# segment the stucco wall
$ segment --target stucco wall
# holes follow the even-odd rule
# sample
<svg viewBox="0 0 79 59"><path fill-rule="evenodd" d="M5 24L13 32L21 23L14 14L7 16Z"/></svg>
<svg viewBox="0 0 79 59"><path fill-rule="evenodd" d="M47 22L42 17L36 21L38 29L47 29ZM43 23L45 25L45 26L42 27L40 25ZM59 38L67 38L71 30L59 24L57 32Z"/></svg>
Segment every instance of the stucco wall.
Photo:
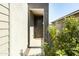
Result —
<svg viewBox="0 0 79 59"><path fill-rule="evenodd" d="M27 45L27 38L28 30L27 32L28 28L27 25L28 27L27 13L27 4L22 3L24 4L20 3L15 4L17 3L11 3L10 6L10 55L13 56L19 56L22 49L24 53L25 49L26 51Z"/></svg>

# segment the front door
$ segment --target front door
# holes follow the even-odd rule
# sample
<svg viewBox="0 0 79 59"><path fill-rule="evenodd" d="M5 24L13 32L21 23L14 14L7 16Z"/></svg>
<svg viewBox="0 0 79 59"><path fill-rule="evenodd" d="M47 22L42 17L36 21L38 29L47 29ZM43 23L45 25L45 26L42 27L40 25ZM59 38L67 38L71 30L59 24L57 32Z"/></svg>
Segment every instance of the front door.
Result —
<svg viewBox="0 0 79 59"><path fill-rule="evenodd" d="M43 36L43 16L34 16L34 38L42 38Z"/></svg>

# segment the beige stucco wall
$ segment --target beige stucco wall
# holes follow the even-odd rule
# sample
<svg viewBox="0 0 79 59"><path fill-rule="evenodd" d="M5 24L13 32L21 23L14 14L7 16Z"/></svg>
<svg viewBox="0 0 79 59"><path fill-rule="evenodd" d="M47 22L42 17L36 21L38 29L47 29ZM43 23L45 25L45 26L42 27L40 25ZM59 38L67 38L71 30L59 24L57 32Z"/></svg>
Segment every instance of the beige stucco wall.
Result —
<svg viewBox="0 0 79 59"><path fill-rule="evenodd" d="M0 37L0 44L2 44L6 42L7 42L5 45L0 47L1 48L0 51L0 55L8 55L9 50L7 49L10 48L10 55L13 56L20 56L21 51L23 50L23 52L27 49L28 39L28 14L27 10L28 10L27 4L23 3L11 3L10 5L10 46L9 48L8 41L9 43L9 38L7 37L6 37L2 39ZM47 33L46 35L47 31L46 31L48 24L48 16L47 18L48 15L48 4L44 5L47 6L46 8L45 6L45 12L44 10L45 13L44 18L44 22L45 26L44 24L44 29L45 33L44 31L44 37L47 37ZM9 14L8 10L0 6L0 12L2 12L8 15ZM0 15L0 20L8 21L8 19L9 21L8 16L5 16L1 14ZM2 31L0 29L0 34L1 32L0 36L3 35L1 36L8 35L9 34L8 30ZM0 23L0 28L9 28L8 24L7 23L3 24L5 23ZM8 8L9 8L8 3L6 4L2 4L5 6ZM44 7L43 5L42 8Z"/></svg>
<svg viewBox="0 0 79 59"><path fill-rule="evenodd" d="M27 18L28 20L27 15L27 4L22 3L24 4L20 3L15 4L17 3L11 3L10 6L10 52L11 50L10 55L13 56L19 56L22 49L24 53L25 49L26 51L27 45L27 38L28 30L27 32L28 28L27 25L28 27L28 22Z"/></svg>

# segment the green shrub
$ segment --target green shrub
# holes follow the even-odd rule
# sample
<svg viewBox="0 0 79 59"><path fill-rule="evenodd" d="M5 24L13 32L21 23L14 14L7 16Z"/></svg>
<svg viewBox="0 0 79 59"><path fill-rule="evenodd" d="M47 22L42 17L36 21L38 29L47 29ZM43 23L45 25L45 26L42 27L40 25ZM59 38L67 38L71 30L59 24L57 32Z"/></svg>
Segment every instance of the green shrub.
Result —
<svg viewBox="0 0 79 59"><path fill-rule="evenodd" d="M63 20L63 24L64 26L60 32L57 28L56 30L56 26L50 26L49 29L48 28L51 38L51 43L52 41L51 46L46 42L45 41L44 48L45 55L50 56L79 56L79 20L78 22L79 19L76 18L72 16L70 17L64 18Z"/></svg>

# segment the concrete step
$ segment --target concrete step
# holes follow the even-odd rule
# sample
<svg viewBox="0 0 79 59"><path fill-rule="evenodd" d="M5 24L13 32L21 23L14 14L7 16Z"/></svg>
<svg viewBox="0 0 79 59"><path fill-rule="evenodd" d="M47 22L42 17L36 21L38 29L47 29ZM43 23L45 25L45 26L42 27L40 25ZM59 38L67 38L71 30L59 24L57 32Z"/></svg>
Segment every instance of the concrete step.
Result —
<svg viewBox="0 0 79 59"><path fill-rule="evenodd" d="M24 56L22 55L27 56L41 56L41 48L27 48L25 52L23 52L25 53L20 55Z"/></svg>
<svg viewBox="0 0 79 59"><path fill-rule="evenodd" d="M41 54L41 48L30 48L28 55L29 56L40 56Z"/></svg>

